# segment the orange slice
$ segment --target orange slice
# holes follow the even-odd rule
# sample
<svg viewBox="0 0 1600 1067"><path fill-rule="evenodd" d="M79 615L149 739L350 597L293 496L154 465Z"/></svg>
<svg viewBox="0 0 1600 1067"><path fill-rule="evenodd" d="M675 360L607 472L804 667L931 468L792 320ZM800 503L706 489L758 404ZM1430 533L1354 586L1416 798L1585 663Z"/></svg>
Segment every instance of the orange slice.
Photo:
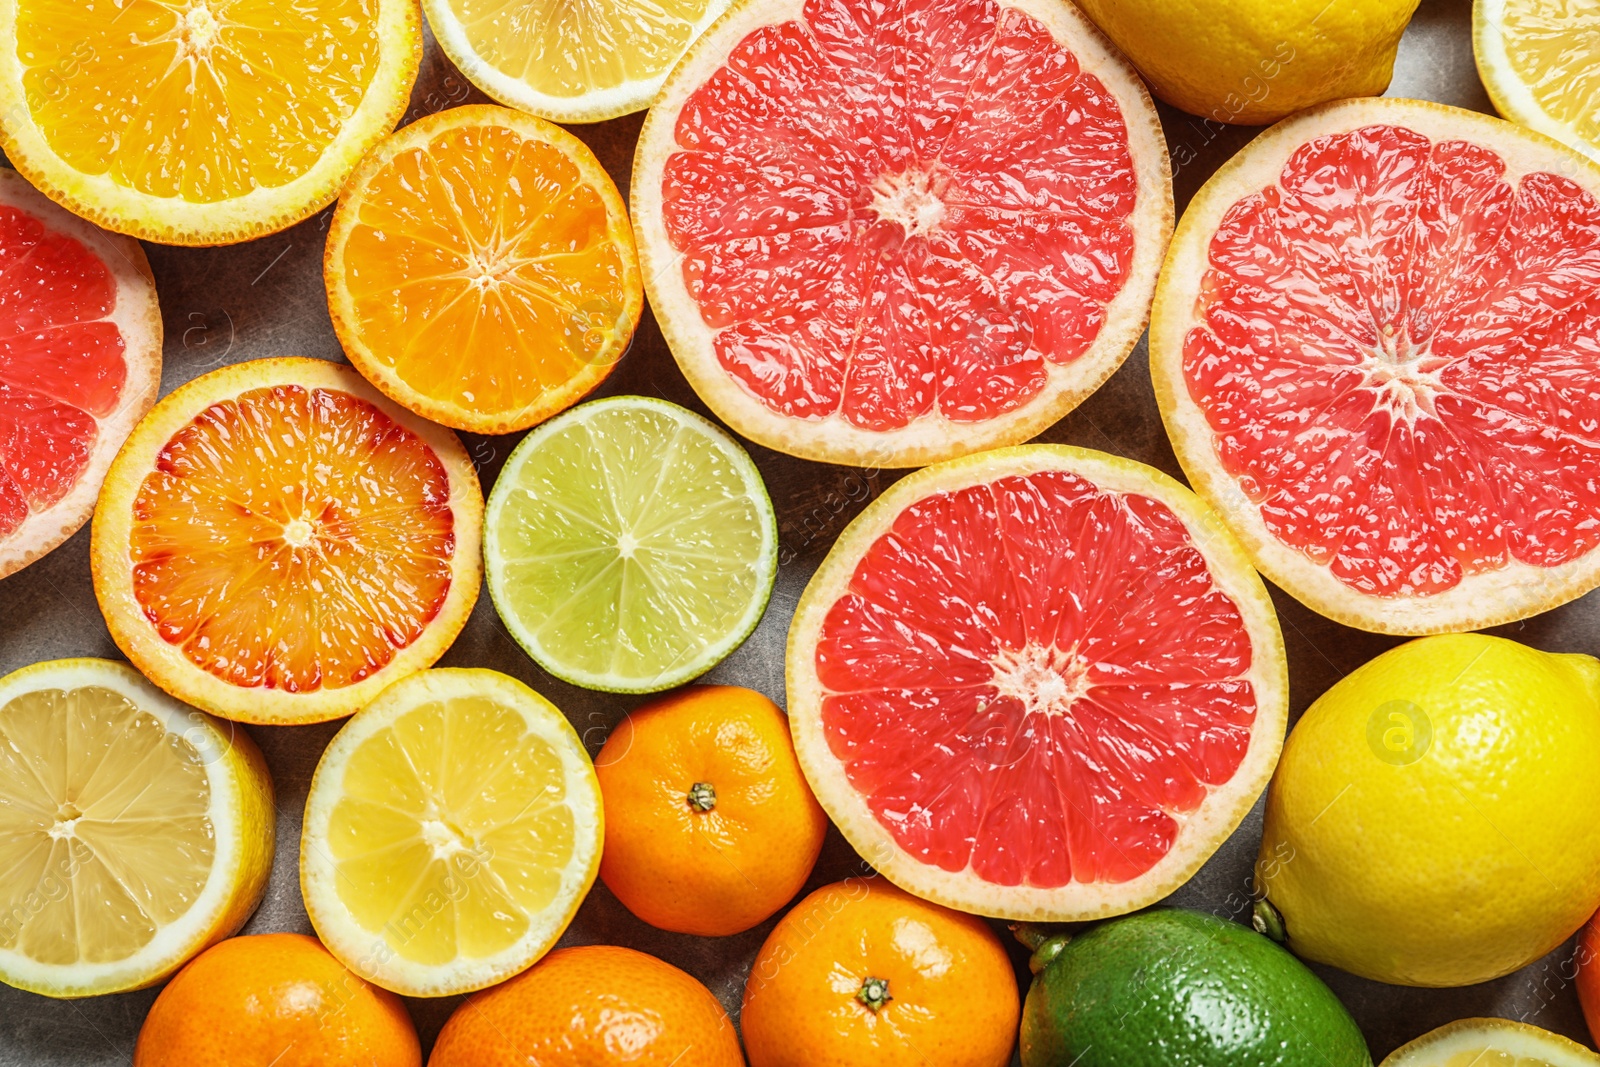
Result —
<svg viewBox="0 0 1600 1067"><path fill-rule="evenodd" d="M0 141L10 162L53 200L107 228L161 243L203 245L242 241L282 229L329 204L368 149L395 126L407 103L421 58L421 20L417 0L7 0L0 8Z"/></svg>
<svg viewBox="0 0 1600 1067"><path fill-rule="evenodd" d="M477 104L431 115L395 134L361 165L334 214L325 257L325 279L333 324L349 358L383 393L411 410L458 429L495 434L527 428L570 406L604 379L626 350L641 314L643 297L633 237L623 200L587 145L550 122L504 108Z"/></svg>
<svg viewBox="0 0 1600 1067"><path fill-rule="evenodd" d="M110 468L95 514L91 552L95 592L113 637L129 659L164 690L210 712L249 723L318 722L351 714L392 682L434 662L459 632L479 592L482 497L473 467L455 435L394 408L348 368L314 359L279 358L234 365L196 379L161 401L134 431Z"/></svg>

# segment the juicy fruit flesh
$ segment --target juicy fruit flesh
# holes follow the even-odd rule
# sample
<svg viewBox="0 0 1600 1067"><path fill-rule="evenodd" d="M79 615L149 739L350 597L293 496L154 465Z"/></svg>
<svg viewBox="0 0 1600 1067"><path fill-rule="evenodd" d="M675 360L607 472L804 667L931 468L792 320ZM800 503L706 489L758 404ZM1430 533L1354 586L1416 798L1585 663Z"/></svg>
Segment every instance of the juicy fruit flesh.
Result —
<svg viewBox="0 0 1600 1067"><path fill-rule="evenodd" d="M934 413L959 422L983 421L1020 407L1046 387L1050 367L1079 358L1099 335L1107 305L1122 288L1135 249L1130 217L1138 191L1122 110L1110 91L1035 19L990 0L908 0L888 6L809 0L800 19L749 33L682 107L662 182L664 219L690 295L715 336L715 353L723 369L777 415L803 420L839 415L856 427L890 432Z"/></svg>
<svg viewBox="0 0 1600 1067"><path fill-rule="evenodd" d="M932 495L906 508L858 563L848 591L829 609L816 650L816 668L823 688L822 723L830 747L882 826L911 855L948 871L970 870L995 884L1058 887L1074 882L1125 882L1147 872L1174 846L1186 816L1238 770L1248 747L1256 710L1249 635L1235 603L1218 588L1187 530L1166 506L1142 495L1109 493L1070 473L1050 471Z"/></svg>
<svg viewBox="0 0 1600 1067"><path fill-rule="evenodd" d="M1514 561L1548 568L1578 558L1600 544L1600 397L1592 388L1600 344L1600 201L1566 177L1538 172L1508 181L1502 159L1488 147L1460 141L1434 143L1404 127L1379 125L1311 140L1291 156L1276 184L1242 199L1228 211L1210 245L1209 265L1184 349L1184 379L1212 429L1221 462L1256 506L1270 532L1356 591L1377 596L1430 596Z"/></svg>
<svg viewBox="0 0 1600 1067"><path fill-rule="evenodd" d="M74 168L146 194L207 204L286 184L310 170L359 104L379 64L376 0L318 0L293 4L273 0L19 0L16 47L28 108L54 152Z"/></svg>
<svg viewBox="0 0 1600 1067"><path fill-rule="evenodd" d="M706 0L657 0L648 4L619 0L590 0L581 4L550 0L449 0L474 50L490 67L552 97L573 98L662 75L682 56L708 6Z"/></svg>
<svg viewBox="0 0 1600 1067"><path fill-rule="evenodd" d="M163 640L179 647L191 663L232 685L296 692L347 686L376 673L421 635L447 599L455 541L448 477L439 459L425 442L364 400L333 390L283 385L254 389L211 406L177 432L161 451L136 496L130 550L135 597Z"/></svg>
<svg viewBox="0 0 1600 1067"><path fill-rule="evenodd" d="M215 853L214 830L208 815L211 787L196 749L120 694L100 686L87 686L73 690L45 689L19 695L0 708L0 872L0 947L47 964L106 963L126 959L150 942L160 928L183 916L205 888Z"/></svg>
<svg viewBox="0 0 1600 1067"><path fill-rule="evenodd" d="M1453 1053L1441 1063L1441 1067L1556 1067L1550 1061L1538 1056L1520 1056L1500 1050L1486 1048L1477 1050L1464 1050Z"/></svg>
<svg viewBox="0 0 1600 1067"><path fill-rule="evenodd" d="M1548 114L1568 124L1588 144L1600 146L1600 3L1595 0L1507 0L1503 16L1504 38L1507 55L1517 75Z"/></svg>
<svg viewBox="0 0 1600 1067"><path fill-rule="evenodd" d="M117 304L116 282L105 264L75 239L48 231L37 219L10 206L0 205L0 541L14 534L30 514L51 507L72 489L87 466L97 433L97 420L115 412L125 379L124 342L118 327L108 319Z"/></svg>
<svg viewBox="0 0 1600 1067"><path fill-rule="evenodd" d="M517 486L496 518L503 584L523 625L549 654L584 674L649 680L697 659L739 625L765 579L759 563L767 522L728 453L706 434L656 410L614 407L551 433L518 471Z"/></svg>
<svg viewBox="0 0 1600 1067"><path fill-rule="evenodd" d="M388 365L417 392L480 412L513 412L536 404L546 390L560 386L593 362L617 359L617 339L632 323L624 323L624 256L610 232L606 203L561 149L503 126L478 125L446 129L424 146L397 154L363 189L357 220L344 247L344 265L361 335L373 358Z"/></svg>
<svg viewBox="0 0 1600 1067"><path fill-rule="evenodd" d="M464 696L421 704L366 740L350 755L329 824L328 845L336 870L336 893L357 923L370 932L381 933L400 958L427 965L490 956L517 943L528 932L532 919L556 901L576 844L575 819L565 793L565 769L559 755L544 738L530 732L521 713L480 696Z"/></svg>

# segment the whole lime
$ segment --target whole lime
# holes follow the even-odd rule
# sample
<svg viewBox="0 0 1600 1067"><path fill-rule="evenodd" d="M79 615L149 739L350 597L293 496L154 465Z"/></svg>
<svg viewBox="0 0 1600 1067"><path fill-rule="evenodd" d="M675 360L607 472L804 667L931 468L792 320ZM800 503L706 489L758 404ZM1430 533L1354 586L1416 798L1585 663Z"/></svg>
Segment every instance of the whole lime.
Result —
<svg viewBox="0 0 1600 1067"><path fill-rule="evenodd" d="M1021 1057L1024 1067L1205 1067L1370 1067L1371 1060L1360 1030L1338 999L1307 967L1274 942L1244 926L1201 913L1177 909L1157 909L1103 923L1071 939L1056 952L1057 942L1045 941L1034 958L1041 967L1026 998L1021 1025Z"/></svg>

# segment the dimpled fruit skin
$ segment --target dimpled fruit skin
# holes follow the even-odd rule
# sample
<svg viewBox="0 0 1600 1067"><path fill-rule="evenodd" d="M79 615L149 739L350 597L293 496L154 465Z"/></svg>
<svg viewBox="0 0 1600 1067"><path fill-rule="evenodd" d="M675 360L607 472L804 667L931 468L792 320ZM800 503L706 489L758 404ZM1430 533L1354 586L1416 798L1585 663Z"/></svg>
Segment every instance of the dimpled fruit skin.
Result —
<svg viewBox="0 0 1600 1067"><path fill-rule="evenodd" d="M1336 997L1313 973L1281 947L1246 927L1204 914L1174 909L1158 909L1103 923L1074 938L1035 979L1022 1009L1021 1056L1023 1067L1368 1067L1372 1061L1358 1027Z"/></svg>
<svg viewBox="0 0 1600 1067"><path fill-rule="evenodd" d="M595 945L557 950L514 979L474 995L446 1021L431 1054L427 1067L595 1067L617 1063L634 1067L745 1067L735 1029L714 995L692 976L652 956L628 948Z"/></svg>
<svg viewBox="0 0 1600 1067"><path fill-rule="evenodd" d="M221 942L194 959L165 988L154 1003L141 1030L134 1055L134 1067L246 1067L421 1067L421 1051L414 1027L400 998L349 973L315 938L299 934L279 933L234 938Z"/></svg>
<svg viewBox="0 0 1600 1067"><path fill-rule="evenodd" d="M1123 51L1149 83L1155 96L1185 111L1223 122L1261 126L1313 105L1347 97L1380 95L1389 86L1399 40L1418 5L1418 0L1210 0L1079 0L1079 6Z"/></svg>
<svg viewBox="0 0 1600 1067"><path fill-rule="evenodd" d="M1420 986L1456 986L1488 981L1537 960L1572 935L1600 904L1600 664L1589 655L1551 654L1481 633L1426 637L1392 649L1354 671L1316 701L1293 729L1269 791L1258 880L1283 919L1294 952L1377 981Z"/></svg>

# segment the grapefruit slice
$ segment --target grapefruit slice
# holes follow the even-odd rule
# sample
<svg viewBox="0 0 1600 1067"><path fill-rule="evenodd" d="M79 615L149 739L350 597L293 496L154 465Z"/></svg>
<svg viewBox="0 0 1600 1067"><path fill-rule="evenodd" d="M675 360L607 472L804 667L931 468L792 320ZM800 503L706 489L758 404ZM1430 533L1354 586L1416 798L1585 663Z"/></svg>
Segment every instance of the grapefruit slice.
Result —
<svg viewBox="0 0 1600 1067"><path fill-rule="evenodd" d="M1372 99L1337 103L1296 116L1260 137L1209 180L1187 209L1163 273L1150 336L1152 375L1170 438L1192 485L1217 508L1268 577L1312 608L1349 626L1401 635L1470 630L1524 618L1574 598L1600 582L1600 394L1600 167L1543 136L1494 118L1426 102Z"/></svg>
<svg viewBox="0 0 1600 1067"><path fill-rule="evenodd" d="M155 401L160 381L162 330L153 277L138 242L103 231L55 205L12 170L0 169L0 578L13 573L61 544L88 520L107 468L129 432Z"/></svg>
<svg viewBox="0 0 1600 1067"><path fill-rule="evenodd" d="M1016 920L1075 921L1120 914L1148 905L1182 885L1236 827L1267 783L1281 747L1286 721L1287 680L1283 645L1272 605L1248 558L1210 510L1189 491L1151 467L1086 449L1039 445L992 451L928 468L896 483L849 526L805 590L790 630L787 679L796 752L817 797L859 854L910 892L962 910Z"/></svg>
<svg viewBox="0 0 1600 1067"><path fill-rule="evenodd" d="M884 5L837 0L742 0L699 39L669 77L643 127L631 185L648 297L677 360L701 397L729 426L760 444L814 460L865 465L911 466L1032 437L1082 401L1117 368L1143 332L1157 270L1171 230L1172 201L1165 142L1148 93L1124 59L1070 4L1059 0L904 0Z"/></svg>
<svg viewBox="0 0 1600 1067"><path fill-rule="evenodd" d="M280 357L234 365L200 377L163 399L137 427L112 465L96 509L91 552L95 593L113 638L136 667L169 693L216 715L256 723L314 722L349 715L398 679L433 663L457 636L479 593L482 498L472 463L454 434L390 404L351 368L313 359Z"/></svg>

